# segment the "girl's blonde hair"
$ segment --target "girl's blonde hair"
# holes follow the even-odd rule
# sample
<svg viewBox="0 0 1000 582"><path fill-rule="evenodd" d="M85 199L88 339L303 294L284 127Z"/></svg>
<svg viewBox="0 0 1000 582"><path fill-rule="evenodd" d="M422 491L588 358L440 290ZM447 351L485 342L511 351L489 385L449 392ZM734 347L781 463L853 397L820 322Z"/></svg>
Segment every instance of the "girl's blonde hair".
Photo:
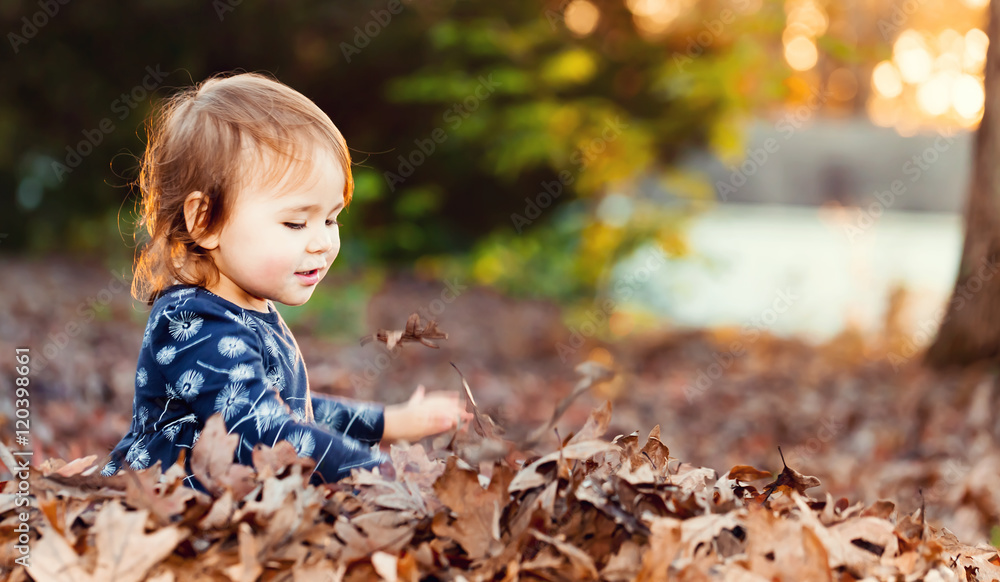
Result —
<svg viewBox="0 0 1000 582"><path fill-rule="evenodd" d="M345 177L344 202L349 205L354 186L350 155L343 136L327 115L305 96L283 84L259 74L246 73L229 76L216 76L168 98L147 125L148 144L140 164L139 187L142 195L137 231L147 231L149 239L136 260L132 296L151 304L164 289L175 282L209 286L218 281L219 272L207 251L198 245L186 227L183 203L190 192L200 191L206 195L204 234L217 233L228 217L239 190L251 176L263 178L265 184L275 184L287 175L293 177L288 186L311 175L313 155L327 150L342 164Z"/></svg>

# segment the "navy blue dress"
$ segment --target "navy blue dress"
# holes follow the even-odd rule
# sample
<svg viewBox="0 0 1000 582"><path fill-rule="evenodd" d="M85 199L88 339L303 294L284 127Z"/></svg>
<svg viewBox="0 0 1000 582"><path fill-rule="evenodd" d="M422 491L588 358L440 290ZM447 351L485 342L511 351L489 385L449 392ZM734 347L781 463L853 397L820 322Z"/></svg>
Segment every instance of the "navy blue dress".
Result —
<svg viewBox="0 0 1000 582"><path fill-rule="evenodd" d="M315 458L314 481L332 482L349 475L352 468L371 468L388 460L377 448L385 427L383 406L310 393L304 361L292 334L270 301L267 313L244 309L198 286L176 285L165 290L152 306L137 365L131 428L113 450L101 474L113 475L123 468L141 470L161 461L164 470L175 463L182 449L191 449L209 417L220 412L230 433L240 437L233 461L251 466L253 448L258 442L271 446L282 440L290 441L299 455ZM193 476L188 463L186 484L204 490Z"/></svg>

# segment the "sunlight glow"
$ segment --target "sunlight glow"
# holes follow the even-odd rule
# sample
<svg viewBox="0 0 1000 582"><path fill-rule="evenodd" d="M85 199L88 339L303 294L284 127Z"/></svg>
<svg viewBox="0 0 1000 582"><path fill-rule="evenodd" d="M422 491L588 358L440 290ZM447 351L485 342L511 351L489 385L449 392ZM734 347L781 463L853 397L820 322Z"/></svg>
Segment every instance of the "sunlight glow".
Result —
<svg viewBox="0 0 1000 582"><path fill-rule="evenodd" d="M945 72L937 72L929 79L920 85L917 91L917 104L928 114L934 116L942 115L947 111L951 104L951 87L953 80L953 74Z"/></svg>
<svg viewBox="0 0 1000 582"><path fill-rule="evenodd" d="M921 34L911 29L902 33L893 47L893 58L903 78L907 83L916 84L926 81L931 75L933 62Z"/></svg>
<svg viewBox="0 0 1000 582"><path fill-rule="evenodd" d="M964 118L969 119L976 119L984 106L985 98L983 83L980 79L970 75L962 75L955 83L952 89L953 108Z"/></svg>
<svg viewBox="0 0 1000 582"><path fill-rule="evenodd" d="M811 39L804 36L800 36L793 39L785 45L785 49L784 53L786 60L791 67L798 71L806 71L813 68L817 64L818 58L818 52L815 44Z"/></svg>
<svg viewBox="0 0 1000 582"><path fill-rule="evenodd" d="M872 76L872 82L877 92L881 95L888 98L893 98L899 96L903 90L902 78L898 70L892 62L888 61L882 61L874 68Z"/></svg>
<svg viewBox="0 0 1000 582"><path fill-rule="evenodd" d="M632 13L634 22L641 33L653 37L661 35L667 31L671 25L691 4L691 0L627 0L626 5Z"/></svg>
<svg viewBox="0 0 1000 582"><path fill-rule="evenodd" d="M987 51L989 43L989 39L985 32L977 28L973 28L967 32L964 38L964 44L963 63L964 67L967 72L978 72L982 71L986 58Z"/></svg>
<svg viewBox="0 0 1000 582"><path fill-rule="evenodd" d="M599 22L600 12L596 5L588 0L572 0L566 8L564 13L566 26L573 33L579 36L585 36L593 32Z"/></svg>

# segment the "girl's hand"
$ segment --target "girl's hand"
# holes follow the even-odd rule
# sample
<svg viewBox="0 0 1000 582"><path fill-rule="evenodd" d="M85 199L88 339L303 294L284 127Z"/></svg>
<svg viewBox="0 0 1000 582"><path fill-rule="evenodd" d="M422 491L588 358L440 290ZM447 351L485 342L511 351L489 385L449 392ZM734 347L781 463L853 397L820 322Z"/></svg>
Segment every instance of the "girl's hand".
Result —
<svg viewBox="0 0 1000 582"><path fill-rule="evenodd" d="M473 415L465 411L463 406L459 404L459 392L438 391L426 394L424 386L420 385L405 404L386 406L384 413L384 427L383 440L402 440L415 441L424 437L440 433L454 428L460 420L469 421Z"/></svg>

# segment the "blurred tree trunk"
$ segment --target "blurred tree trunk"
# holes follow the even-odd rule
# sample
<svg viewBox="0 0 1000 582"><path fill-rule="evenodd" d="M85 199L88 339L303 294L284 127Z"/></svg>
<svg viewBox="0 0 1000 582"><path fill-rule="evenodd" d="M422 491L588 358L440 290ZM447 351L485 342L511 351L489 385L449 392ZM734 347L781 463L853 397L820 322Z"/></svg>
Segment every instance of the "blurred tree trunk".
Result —
<svg viewBox="0 0 1000 582"><path fill-rule="evenodd" d="M995 276L1000 264L1000 35L1000 0L992 0L989 10L989 45L985 69L985 111L975 141L971 189L965 211L966 233L960 267L954 291L937 336L925 356L925 363L935 368L970 364L982 360L996 360L1000 354L1000 276Z"/></svg>

